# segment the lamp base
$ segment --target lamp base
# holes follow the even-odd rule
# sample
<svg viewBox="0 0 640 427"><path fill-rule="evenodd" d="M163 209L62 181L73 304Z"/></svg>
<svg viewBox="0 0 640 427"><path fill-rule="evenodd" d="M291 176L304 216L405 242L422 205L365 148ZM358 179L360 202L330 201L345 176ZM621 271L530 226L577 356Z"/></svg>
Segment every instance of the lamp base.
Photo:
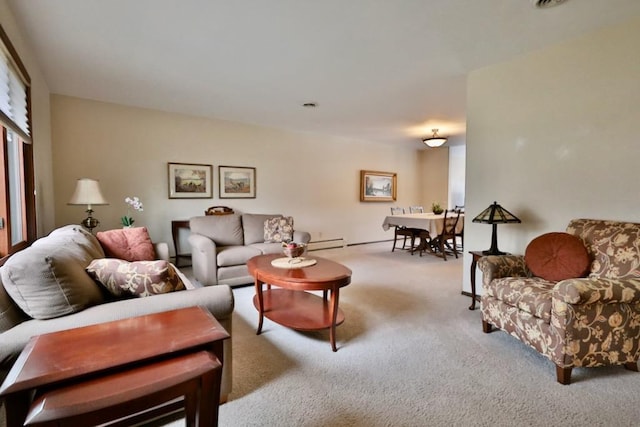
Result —
<svg viewBox="0 0 640 427"><path fill-rule="evenodd" d="M95 228L99 225L99 221L96 218L92 217L93 210L89 209L87 209L87 211L88 217L81 221L81 225L85 227L87 229L92 233L94 228Z"/></svg>
<svg viewBox="0 0 640 427"><path fill-rule="evenodd" d="M482 254L485 255L505 255L508 253L497 250L489 249L490 250L486 250L482 251Z"/></svg>

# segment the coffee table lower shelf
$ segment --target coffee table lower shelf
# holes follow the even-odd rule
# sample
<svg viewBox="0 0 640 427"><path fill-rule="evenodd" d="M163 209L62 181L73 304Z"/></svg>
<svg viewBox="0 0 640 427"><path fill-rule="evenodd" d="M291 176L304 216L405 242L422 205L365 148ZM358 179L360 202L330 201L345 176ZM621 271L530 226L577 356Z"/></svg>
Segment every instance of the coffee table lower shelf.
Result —
<svg viewBox="0 0 640 427"><path fill-rule="evenodd" d="M279 324L296 330L305 331L311 331L331 328L333 324L331 317L330 302L325 298L303 291L297 291L285 289L268 289L263 292L264 316L273 321ZM335 325L339 325L343 323L345 318L343 311L339 307ZM255 307L259 310L258 296L254 296L253 302Z"/></svg>

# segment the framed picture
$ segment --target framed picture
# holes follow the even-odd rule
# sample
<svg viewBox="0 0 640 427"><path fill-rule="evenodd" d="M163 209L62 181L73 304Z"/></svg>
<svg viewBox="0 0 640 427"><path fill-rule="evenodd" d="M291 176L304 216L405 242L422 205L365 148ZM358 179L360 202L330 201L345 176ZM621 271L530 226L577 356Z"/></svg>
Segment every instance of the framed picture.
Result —
<svg viewBox="0 0 640 427"><path fill-rule="evenodd" d="M200 164L168 163L168 173L169 199L180 198L213 198L212 185L212 165Z"/></svg>
<svg viewBox="0 0 640 427"><path fill-rule="evenodd" d="M395 201L396 199L397 183L397 173L361 170L360 189L360 201L369 202L380 202Z"/></svg>
<svg viewBox="0 0 640 427"><path fill-rule="evenodd" d="M219 196L222 200L224 198L230 199L237 198L256 198L256 168L251 167L219 166Z"/></svg>

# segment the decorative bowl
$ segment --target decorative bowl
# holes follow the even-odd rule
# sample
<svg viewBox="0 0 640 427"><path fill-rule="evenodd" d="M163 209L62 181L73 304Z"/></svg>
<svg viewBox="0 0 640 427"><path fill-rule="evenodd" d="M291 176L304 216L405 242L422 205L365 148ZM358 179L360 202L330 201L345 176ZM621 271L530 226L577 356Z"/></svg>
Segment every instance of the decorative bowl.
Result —
<svg viewBox="0 0 640 427"><path fill-rule="evenodd" d="M290 258L295 258L299 257L304 253L306 246L303 244L297 244L297 246L292 248L287 246L283 246L283 251L284 255Z"/></svg>

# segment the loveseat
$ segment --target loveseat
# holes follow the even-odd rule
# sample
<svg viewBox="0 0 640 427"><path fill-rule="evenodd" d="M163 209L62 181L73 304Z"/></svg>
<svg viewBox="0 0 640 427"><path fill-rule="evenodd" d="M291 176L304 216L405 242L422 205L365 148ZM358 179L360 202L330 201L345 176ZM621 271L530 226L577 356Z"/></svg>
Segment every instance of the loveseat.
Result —
<svg viewBox="0 0 640 427"><path fill-rule="evenodd" d="M640 224L602 220L577 219L570 221L566 231L571 236L577 236L584 246L586 259L584 277L550 280L535 275L527 262L527 258L540 262L533 255L529 256L529 246L524 256L507 255L482 257L477 263L483 274L483 294L481 298L481 312L484 332L490 332L494 326L512 335L550 359L556 366L557 381L563 384L570 384L572 367L593 367L605 365L622 365L627 369L637 371L640 354ZM546 271L551 264L561 268L571 267L579 253L568 259L561 246L550 248L549 256L539 265ZM541 268L536 264L536 272Z"/></svg>
<svg viewBox="0 0 640 427"><path fill-rule="evenodd" d="M57 228L47 236L37 240L29 247L11 256L0 268L0 382L2 382L19 354L32 336L52 332L131 317L198 305L207 308L231 336L232 329L233 294L228 286L195 288L184 275L172 266L186 290L178 291L143 297L122 299L110 296L89 275L86 270L93 260L104 260L105 253L97 238L76 224ZM221 396L224 401L231 390L232 357L230 340L225 340L224 345L223 374ZM155 251L160 257L168 259L168 248L166 244L157 244ZM131 345L136 345L132 336Z"/></svg>
<svg viewBox="0 0 640 427"><path fill-rule="evenodd" d="M192 250L192 263L194 276L199 283L206 286L220 284L224 284L232 286L248 284L253 282L253 278L249 274L246 263L252 257L264 254L282 253L282 241L292 240L297 243L308 243L311 235L307 232L293 230L293 218L280 215L258 214L245 213L241 214L235 213L227 215L211 215L194 217L190 219L190 234L188 239Z"/></svg>

